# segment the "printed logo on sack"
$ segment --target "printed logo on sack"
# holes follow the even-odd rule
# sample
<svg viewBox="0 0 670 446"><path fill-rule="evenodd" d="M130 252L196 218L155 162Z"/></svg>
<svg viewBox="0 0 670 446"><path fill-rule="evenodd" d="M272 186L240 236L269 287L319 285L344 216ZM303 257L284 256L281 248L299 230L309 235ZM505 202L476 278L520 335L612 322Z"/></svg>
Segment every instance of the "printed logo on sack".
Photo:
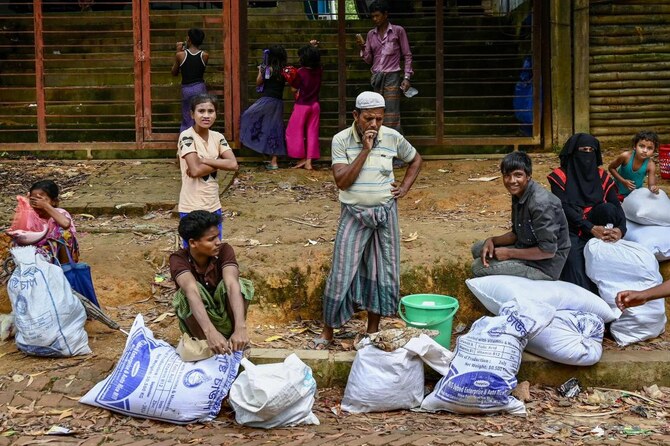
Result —
<svg viewBox="0 0 670 446"><path fill-rule="evenodd" d="M123 355L120 359L112 375L108 378L107 382L95 399L98 403L112 407L125 409L129 409L129 403L127 398L138 389L146 375L151 361L151 350L158 346L153 340L146 337L143 329L138 331L129 341Z"/></svg>
<svg viewBox="0 0 670 446"><path fill-rule="evenodd" d="M477 405L482 408L493 407L506 404L508 401L508 394L512 390L510 385L501 377L497 374L483 371L475 371L473 372L468 372L449 378L444 378L446 382L439 390L436 395L437 398L447 402L477 401Z"/></svg>
<svg viewBox="0 0 670 446"><path fill-rule="evenodd" d="M19 294L16 300L15 306L17 307L15 309L18 315L26 315L28 310L28 306L26 297L20 294Z"/></svg>
<svg viewBox="0 0 670 446"><path fill-rule="evenodd" d="M499 337L505 334L506 334L505 327L505 325L498 325L500 326L495 326L491 328L487 331L487 334L492 337Z"/></svg>
<svg viewBox="0 0 670 446"><path fill-rule="evenodd" d="M208 380L205 372L201 369L194 369L185 374L183 381L183 385L188 388L193 388L197 387Z"/></svg>

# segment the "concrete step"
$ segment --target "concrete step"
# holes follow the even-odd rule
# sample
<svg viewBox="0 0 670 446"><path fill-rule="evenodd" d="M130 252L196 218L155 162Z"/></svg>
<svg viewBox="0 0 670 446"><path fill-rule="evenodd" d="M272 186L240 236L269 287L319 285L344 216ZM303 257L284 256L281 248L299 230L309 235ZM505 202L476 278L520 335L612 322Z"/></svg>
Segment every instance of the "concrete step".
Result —
<svg viewBox="0 0 670 446"><path fill-rule="evenodd" d="M542 385L556 387L573 377L578 379L582 387L605 387L629 390L639 390L643 387L655 384L659 386L670 386L670 353L665 351L605 351L600 362L593 366L587 367L566 366L536 356L529 353L524 353L519 373L517 377L519 382L527 380L533 385ZM337 352L302 350L270 349L251 348L250 361L255 364L264 364L282 362L289 354L296 353L311 368L318 387L345 386L356 352ZM439 374L426 367L427 378L439 379Z"/></svg>

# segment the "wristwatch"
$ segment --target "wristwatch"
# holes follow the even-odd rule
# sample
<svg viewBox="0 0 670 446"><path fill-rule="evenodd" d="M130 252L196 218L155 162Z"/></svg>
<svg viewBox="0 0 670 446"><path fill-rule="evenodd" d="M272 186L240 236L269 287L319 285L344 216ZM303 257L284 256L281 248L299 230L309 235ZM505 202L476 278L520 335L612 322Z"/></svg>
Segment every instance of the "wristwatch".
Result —
<svg viewBox="0 0 670 446"><path fill-rule="evenodd" d="M406 74L405 76L404 74L404 79L409 81L410 80L410 76Z"/></svg>

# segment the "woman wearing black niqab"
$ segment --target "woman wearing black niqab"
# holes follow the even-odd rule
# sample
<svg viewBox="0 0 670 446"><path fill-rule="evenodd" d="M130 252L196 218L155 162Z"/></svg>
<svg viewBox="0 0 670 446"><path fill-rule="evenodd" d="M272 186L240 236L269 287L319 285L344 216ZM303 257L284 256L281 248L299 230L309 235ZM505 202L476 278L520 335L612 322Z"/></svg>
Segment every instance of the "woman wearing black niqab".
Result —
<svg viewBox="0 0 670 446"><path fill-rule="evenodd" d="M626 231L626 218L617 196L617 189L614 182L607 172L599 167L603 164L599 141L590 134L578 133L569 138L559 155L561 167L554 170L548 177L552 192L561 200L570 229L571 249L560 279L570 282L597 293L597 288L585 273L585 264L583 250L588 240L594 237L609 242L614 242L622 238ZM606 224L613 224L612 228L606 228Z"/></svg>

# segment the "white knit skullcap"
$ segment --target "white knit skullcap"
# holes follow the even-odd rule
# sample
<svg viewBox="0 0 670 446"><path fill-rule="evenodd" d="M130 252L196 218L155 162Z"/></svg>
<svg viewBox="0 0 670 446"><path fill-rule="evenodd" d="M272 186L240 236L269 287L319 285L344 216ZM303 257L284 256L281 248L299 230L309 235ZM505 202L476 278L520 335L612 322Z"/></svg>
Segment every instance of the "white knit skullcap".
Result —
<svg viewBox="0 0 670 446"><path fill-rule="evenodd" d="M360 109L364 109L385 108L385 101L382 95L378 93L370 91L366 91L361 93L357 96L355 104L356 108Z"/></svg>

